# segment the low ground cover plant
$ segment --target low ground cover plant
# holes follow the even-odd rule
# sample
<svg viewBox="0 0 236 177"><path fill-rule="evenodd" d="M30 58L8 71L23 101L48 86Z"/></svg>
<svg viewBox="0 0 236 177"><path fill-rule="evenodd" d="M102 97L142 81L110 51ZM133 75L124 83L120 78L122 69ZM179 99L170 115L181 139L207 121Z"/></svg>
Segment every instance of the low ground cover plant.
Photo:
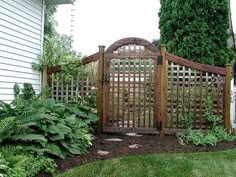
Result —
<svg viewBox="0 0 236 177"><path fill-rule="evenodd" d="M0 102L0 138L1 148L5 148L10 145L17 145L12 147L19 149L18 145L22 146L23 145L26 149L30 149L31 154L22 157L27 161L30 161L36 165L37 173L46 164L51 162L48 158L48 155L58 156L56 157L64 158L68 155L72 156L81 154L85 152L87 147L91 146L92 136L92 132L91 123L96 122L97 118L96 113L94 109L86 105L76 103L58 103L53 99L49 98L45 99L40 99L40 96L35 96L32 86L28 84L24 84L24 88L20 89L18 85L15 85L14 90L15 94L15 98L11 104ZM1 165L5 165L2 168L6 169L11 162L7 160L4 154L0 154L2 158L1 159L0 169L1 171ZM19 159L19 163L12 163L16 165L22 162L21 155L18 150L15 154ZM24 171L24 166L22 166L22 170ZM40 164L41 160L43 165ZM15 171L17 174L17 170L12 170ZM28 173L26 176L30 176ZM11 168L15 169L15 167Z"/></svg>
<svg viewBox="0 0 236 177"><path fill-rule="evenodd" d="M186 128L186 131L177 133L177 136L181 144L190 143L188 142L195 144L193 145L198 145L209 146L207 145L216 146L217 141L218 142L225 141L231 141L235 139L235 135L232 135L228 134L222 124L222 120L223 120L221 116L217 116L214 112L213 108L212 107L212 100L208 97L205 102L205 112L203 116L204 120L208 123L209 127L210 127L209 130L195 129L193 129L193 124L194 114L191 112L184 116L180 117L180 121L184 128Z"/></svg>
<svg viewBox="0 0 236 177"><path fill-rule="evenodd" d="M0 147L0 176L7 177L32 177L38 174L38 172L42 170L52 175L54 174L56 165L54 161L48 157L44 156L44 154L39 152L39 150L34 147L24 146L16 145L18 146L10 146Z"/></svg>

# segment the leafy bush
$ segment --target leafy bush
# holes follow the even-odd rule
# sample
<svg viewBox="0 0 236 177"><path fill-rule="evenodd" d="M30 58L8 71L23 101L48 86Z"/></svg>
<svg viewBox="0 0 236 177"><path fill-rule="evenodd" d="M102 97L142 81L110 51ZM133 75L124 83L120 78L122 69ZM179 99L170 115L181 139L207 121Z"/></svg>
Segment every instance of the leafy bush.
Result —
<svg viewBox="0 0 236 177"><path fill-rule="evenodd" d="M0 147L1 152L0 153L0 176L7 177L31 177L35 176L38 172L43 171L44 171L53 175L55 171L56 166L55 162L51 159L42 155L43 154L37 153L37 149L36 149L32 147L30 149L23 146L8 146L6 147Z"/></svg>
<svg viewBox="0 0 236 177"><path fill-rule="evenodd" d="M35 98L27 100L18 96L11 104L3 103L0 106L0 141L6 144L10 142L25 143L32 145L38 145L39 148L43 148L46 152L63 158L67 155L77 155L85 152L87 147L91 145L91 140L92 140L90 124L97 121L97 117L93 108L75 103L66 104L64 103L56 103L54 99L43 99Z"/></svg>
<svg viewBox="0 0 236 177"><path fill-rule="evenodd" d="M209 130L204 133L204 130L200 129L196 130L193 129L193 122L194 114L191 112L188 114L184 116L180 117L180 121L185 129L187 130L184 132L178 132L177 134L180 144L184 144L190 142L194 144L195 145L201 145L206 146L208 145L215 146L217 142L224 141L230 141L234 139L236 137L227 133L224 127L220 124L222 121L222 117L215 115L211 105L212 105L212 101L208 97L205 102L205 112L203 118L208 122L210 126L210 130Z"/></svg>
<svg viewBox="0 0 236 177"><path fill-rule="evenodd" d="M11 112L12 116L0 120L0 141L4 142L5 141L29 142L33 142L40 145L44 148L48 149L48 152L63 158L68 154L73 155L80 154L85 151L87 147L91 145L91 135L89 132L89 124L97 120L97 116L93 113L90 107L81 105L73 104L69 104L57 103L52 99L47 99L43 100L39 99L31 102L27 104L22 106L19 100L17 107Z"/></svg>
<svg viewBox="0 0 236 177"><path fill-rule="evenodd" d="M37 71L42 71L44 65L51 66L56 66L60 65L62 68L64 76L65 81L68 82L72 79L73 75L80 73L81 70L83 70L81 59L81 54L76 52L77 51L72 50L71 46L72 38L66 35L54 34L54 35L50 37L46 37L44 41L44 52L40 59L39 63L32 63L32 68Z"/></svg>

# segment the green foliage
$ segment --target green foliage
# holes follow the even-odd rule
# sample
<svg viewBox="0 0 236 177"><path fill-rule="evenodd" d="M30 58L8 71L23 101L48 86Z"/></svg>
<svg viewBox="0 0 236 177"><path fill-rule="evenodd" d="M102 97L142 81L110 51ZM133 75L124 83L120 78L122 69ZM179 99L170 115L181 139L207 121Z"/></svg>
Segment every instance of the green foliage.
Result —
<svg viewBox="0 0 236 177"><path fill-rule="evenodd" d="M28 83L24 83L23 85L22 94L23 98L27 100L31 99L35 96L35 92L31 84Z"/></svg>
<svg viewBox="0 0 236 177"><path fill-rule="evenodd" d="M40 63L33 63L33 69L41 71L43 69L43 65L53 66L62 65L66 65L71 62L75 62L72 64L76 64L76 66L80 65L80 61L79 59L80 55L77 55L75 51L72 50L70 44L71 46L72 38L66 35L54 34L54 36L50 37L46 37L44 41L44 52L40 60Z"/></svg>
<svg viewBox="0 0 236 177"><path fill-rule="evenodd" d="M183 116L180 117L180 124L183 125L184 128L190 128L190 130L193 126L193 121L194 113L193 112L189 112L187 115Z"/></svg>
<svg viewBox="0 0 236 177"><path fill-rule="evenodd" d="M204 133L204 130L200 129L196 130L193 129L193 124L194 114L190 113L184 116L180 117L180 121L184 128L186 128L186 132L178 132L177 134L180 144L185 144L185 142L190 142L194 144L194 145L198 145L209 146L207 145L215 146L217 142L224 141L230 141L234 139L235 137L227 133L223 126L220 124L222 121L222 117L215 115L212 108L212 102L210 98L207 98L205 102L205 112L203 118L209 123L210 129Z"/></svg>
<svg viewBox="0 0 236 177"><path fill-rule="evenodd" d="M81 54L77 53L73 49L72 51L71 47L72 38L66 35L55 34L51 37L45 37L44 44L44 52L40 59L39 63L33 63L32 66L34 70L38 71L42 71L44 65L51 66L58 66L58 65L62 66L64 81L69 82L75 74L79 73L85 68L80 65L82 65L81 60Z"/></svg>
<svg viewBox="0 0 236 177"><path fill-rule="evenodd" d="M90 124L97 121L97 117L93 108L82 104L74 103L67 104L63 103L58 103L53 99L40 99L39 95L37 97L33 94L35 93L30 84L24 84L24 88L22 89L16 84L14 87L15 98L11 104L1 102L0 107L0 175L7 177L32 177L41 171L44 171L54 175L55 169L55 162L46 156L49 154L63 158L67 155L78 155L86 151L87 147L91 146L92 134L91 136L92 129Z"/></svg>
<svg viewBox="0 0 236 177"><path fill-rule="evenodd" d="M49 173L53 175L55 172L56 165L54 161L47 157L46 157L39 153L37 153L37 149L33 147L28 148L27 146L4 146L6 147L1 146L0 149L0 175L2 175L5 177L32 177L34 176L41 171L44 171Z"/></svg>
<svg viewBox="0 0 236 177"><path fill-rule="evenodd" d="M212 107L212 102L210 98L209 96L205 101L205 111L203 117L204 115L205 120L206 120L212 124L209 126L213 127L217 126L220 122L221 120L222 122L222 117L220 116L215 115L215 114Z"/></svg>
<svg viewBox="0 0 236 177"><path fill-rule="evenodd" d="M17 98L13 101L14 105L13 109L10 104L3 103L0 107L0 141L4 143L13 142L30 144L36 145L41 148L46 150L45 152L64 158L67 155L78 155L86 151L86 148L91 145L91 132L92 130L90 124L97 121L97 117L93 108L81 104L75 103L66 104L64 103L56 103L54 99L41 99L37 98L26 100L25 97L15 97Z"/></svg>
<svg viewBox="0 0 236 177"><path fill-rule="evenodd" d="M80 104L85 105L89 105L90 107L95 109L96 107L96 89L97 88L93 87L92 88L88 95L87 96L83 96L83 97L79 95L75 98L74 97L74 102L78 102Z"/></svg>
<svg viewBox="0 0 236 177"><path fill-rule="evenodd" d="M52 99L44 99L46 100L37 99L27 103L22 109L14 109L16 117L9 117L5 118L0 121L0 139L2 142L11 141L26 143L30 142L41 145L42 148L48 149L48 153L56 155L63 158L68 154L73 155L77 155L85 152L87 147L91 145L91 139L90 128L89 124L96 121L97 117L92 111L91 107L75 104L69 104L57 103Z"/></svg>
<svg viewBox="0 0 236 177"><path fill-rule="evenodd" d="M169 52L182 57L189 59L193 61L212 65L223 66L231 61L233 57L232 53L228 45L227 41L229 37L228 33L229 21L229 17L228 0L203 0L197 2L193 0L161 0L161 8L159 14L160 19L159 24L160 31L161 35L161 44L166 44Z"/></svg>
<svg viewBox="0 0 236 177"><path fill-rule="evenodd" d="M32 64L32 68L37 71L42 71L44 65L51 66L56 66L61 65L64 72L65 81L68 82L70 81L74 73L78 73L79 69L79 66L81 66L81 63L80 58L81 58L80 54L75 51L71 48L72 39L71 37L64 34L62 35L56 32L55 28L56 22L53 15L57 10L57 6L51 5L45 7L45 12L44 33L44 43L43 47L44 51L42 56L40 56L40 62L38 63L34 63Z"/></svg>
<svg viewBox="0 0 236 177"><path fill-rule="evenodd" d="M53 15L54 15L54 14L57 10L57 6L51 5L50 6L46 6L45 9L44 16L45 14L44 19L44 36L49 36L49 37L53 36L56 32L55 28L56 22Z"/></svg>

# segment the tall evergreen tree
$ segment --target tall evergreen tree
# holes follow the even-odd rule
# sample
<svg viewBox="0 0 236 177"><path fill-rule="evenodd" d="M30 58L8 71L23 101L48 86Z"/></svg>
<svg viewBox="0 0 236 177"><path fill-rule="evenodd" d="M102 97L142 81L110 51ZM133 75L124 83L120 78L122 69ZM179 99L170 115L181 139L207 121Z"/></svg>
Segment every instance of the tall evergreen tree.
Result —
<svg viewBox="0 0 236 177"><path fill-rule="evenodd" d="M55 14L57 10L57 6L53 5L47 5L45 8L44 24L44 35L48 37L51 37L56 34L56 30L55 29L56 22L53 15Z"/></svg>
<svg viewBox="0 0 236 177"><path fill-rule="evenodd" d="M222 66L232 60L232 53L229 47L227 42L229 38L228 27L229 29L229 15L228 0L161 0L161 8L159 14L160 19L159 26L161 34L161 43L167 45L168 51L176 55L198 62L213 65Z"/></svg>

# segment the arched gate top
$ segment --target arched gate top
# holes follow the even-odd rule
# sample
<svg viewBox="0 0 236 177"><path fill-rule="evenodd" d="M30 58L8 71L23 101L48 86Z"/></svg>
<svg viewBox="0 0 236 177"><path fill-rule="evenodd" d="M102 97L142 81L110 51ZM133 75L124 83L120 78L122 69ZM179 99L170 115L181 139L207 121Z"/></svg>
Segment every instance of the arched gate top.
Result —
<svg viewBox="0 0 236 177"><path fill-rule="evenodd" d="M128 37L130 38L124 38L119 40L115 42L109 47L108 48L106 51L106 53L112 53L118 49L120 47L130 44L134 44L138 45L143 46L147 49L153 53L157 53L159 52L156 46L148 41L144 39L140 38L132 37Z"/></svg>

